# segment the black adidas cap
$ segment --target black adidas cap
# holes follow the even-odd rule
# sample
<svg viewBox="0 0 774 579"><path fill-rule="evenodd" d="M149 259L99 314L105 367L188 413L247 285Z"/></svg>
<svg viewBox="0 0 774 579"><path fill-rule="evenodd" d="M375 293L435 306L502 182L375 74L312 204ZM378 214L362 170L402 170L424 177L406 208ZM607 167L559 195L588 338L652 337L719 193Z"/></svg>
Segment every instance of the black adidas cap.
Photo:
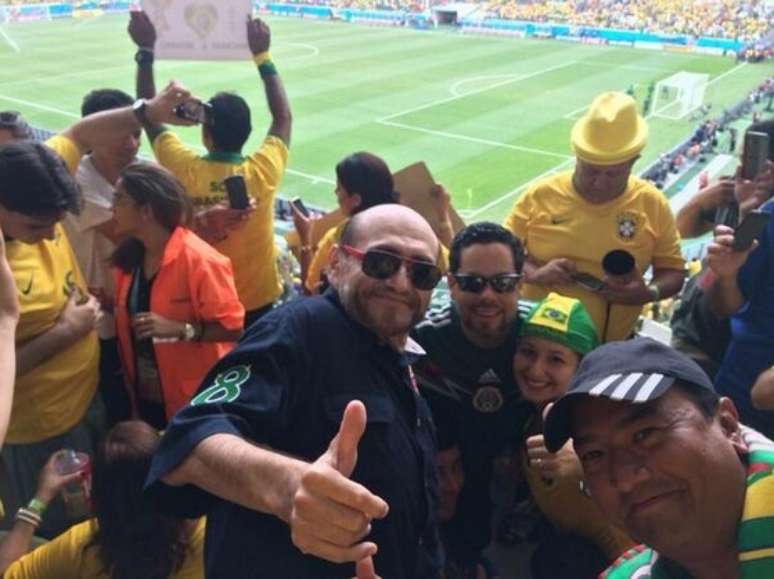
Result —
<svg viewBox="0 0 774 579"><path fill-rule="evenodd" d="M659 398L677 381L714 391L712 383L706 373L689 357L669 346L648 338L636 338L631 340L611 342L596 348L583 358L565 394L556 401L547 414L544 426L545 443L548 450L554 452L561 448L571 436L571 408L573 403L580 395L601 397L634 403L642 403Z"/></svg>

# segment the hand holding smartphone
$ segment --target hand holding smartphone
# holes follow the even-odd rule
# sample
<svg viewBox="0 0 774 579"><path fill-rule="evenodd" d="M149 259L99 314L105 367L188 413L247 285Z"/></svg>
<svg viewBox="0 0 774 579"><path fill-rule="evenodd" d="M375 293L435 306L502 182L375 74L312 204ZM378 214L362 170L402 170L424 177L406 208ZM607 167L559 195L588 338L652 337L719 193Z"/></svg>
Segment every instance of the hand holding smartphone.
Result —
<svg viewBox="0 0 774 579"><path fill-rule="evenodd" d="M742 178L749 180L753 180L763 169L769 157L770 149L770 137L768 133L749 131L745 133L742 163Z"/></svg>
<svg viewBox="0 0 774 579"><path fill-rule="evenodd" d="M310 213L308 209L305 205L303 201L300 197L296 197L289 202L305 217L309 217Z"/></svg>
<svg viewBox="0 0 774 579"><path fill-rule="evenodd" d="M212 106L208 103L203 102L199 100L193 99L185 102L175 107L174 112L177 117L201 124L212 125Z"/></svg>
<svg viewBox="0 0 774 579"><path fill-rule="evenodd" d="M576 272L570 275L575 282L575 283L587 290L592 291L600 291L604 289L606 284L600 279L592 275L585 272Z"/></svg>
<svg viewBox="0 0 774 579"><path fill-rule="evenodd" d="M732 247L734 251L746 251L750 247L766 226L771 218L771 214L758 210L754 210L749 212L742 222L735 228L734 235L734 239Z"/></svg>
<svg viewBox="0 0 774 579"><path fill-rule="evenodd" d="M244 177L240 175L233 175L226 178L224 182L230 206L233 209L243 210L248 209L250 203L246 188Z"/></svg>

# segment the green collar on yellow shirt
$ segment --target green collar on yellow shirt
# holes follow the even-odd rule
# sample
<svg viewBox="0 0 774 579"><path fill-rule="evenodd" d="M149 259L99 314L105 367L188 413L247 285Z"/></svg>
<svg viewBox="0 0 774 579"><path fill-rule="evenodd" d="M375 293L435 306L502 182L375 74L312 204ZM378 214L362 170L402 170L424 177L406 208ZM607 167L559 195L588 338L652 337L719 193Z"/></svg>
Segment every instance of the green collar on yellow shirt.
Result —
<svg viewBox="0 0 774 579"><path fill-rule="evenodd" d="M241 164L245 159L242 155L238 153L220 152L211 152L207 154L202 156L201 159L207 161L216 162L237 164Z"/></svg>

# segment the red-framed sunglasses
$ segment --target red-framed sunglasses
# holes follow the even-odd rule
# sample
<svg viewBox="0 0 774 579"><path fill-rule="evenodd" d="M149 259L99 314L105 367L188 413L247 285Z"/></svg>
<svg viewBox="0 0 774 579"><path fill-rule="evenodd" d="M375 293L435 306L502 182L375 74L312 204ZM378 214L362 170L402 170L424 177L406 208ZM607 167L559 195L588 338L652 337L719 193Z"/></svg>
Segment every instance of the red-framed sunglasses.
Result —
<svg viewBox="0 0 774 579"><path fill-rule="evenodd" d="M384 280L390 278L398 272L401 265L405 265L408 276L413 286L420 290L432 290L438 283L442 276L441 270L434 264L427 262L403 257L386 251L373 249L365 252L348 245L338 246L348 255L356 258L361 261L361 267L364 274L375 279Z"/></svg>

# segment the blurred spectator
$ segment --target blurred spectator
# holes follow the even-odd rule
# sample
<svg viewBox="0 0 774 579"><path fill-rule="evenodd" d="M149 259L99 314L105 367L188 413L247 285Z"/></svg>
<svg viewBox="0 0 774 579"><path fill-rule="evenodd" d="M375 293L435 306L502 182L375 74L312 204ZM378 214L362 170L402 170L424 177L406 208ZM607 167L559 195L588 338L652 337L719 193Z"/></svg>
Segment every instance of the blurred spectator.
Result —
<svg viewBox="0 0 774 579"><path fill-rule="evenodd" d="M0 114L0 145L15 140L25 140L31 138L32 134L30 127L18 111L2 111Z"/></svg>
<svg viewBox="0 0 774 579"><path fill-rule="evenodd" d="M543 412L547 406L565 393L582 357L595 348L599 343L594 325L585 308L579 300L552 293L534 306L519 328L519 343L513 361L513 369L522 397L533 405L533 413L525 427L526 451L522 461L522 469L535 503L552 524L552 529L542 538L532 559L532 579L568 579L578 577L595 577L634 543L625 533L610 524L596 505L581 490L582 473L579 461L569 443L556 453L547 452L543 435Z"/></svg>
<svg viewBox="0 0 774 579"><path fill-rule="evenodd" d="M15 333L19 318L19 306L14 278L6 256L5 235L0 228L0 366L3 370L0 374L0 449L4 442L10 418L16 372L15 341Z"/></svg>
<svg viewBox="0 0 774 579"><path fill-rule="evenodd" d="M115 579L143 578L152 579L198 579L204 577L203 562L205 519L194 520L162 515L154 510L143 494L143 485L153 454L159 444L159 435L151 426L139 421L128 421L115 425L101 444L94 463L92 496L95 517L71 528L52 541L23 556L23 548L16 551L17 560L5 571L4 579L60 579L64 577L77 577L81 579L100 579L108 577Z"/></svg>
<svg viewBox="0 0 774 579"><path fill-rule="evenodd" d="M99 299L103 307L102 318L97 329L100 342L99 383L98 388L105 406L108 426L129 418L129 403L123 380L115 335L115 322L111 313L114 290L109 258L115 249L116 236L112 210L115 185L121 170L135 159L140 143L140 130L114 142L94 148L81 161L74 176L82 193L82 206L79 215L68 214L62 222L89 291ZM98 89L87 94L82 102L81 111L83 117L99 112L129 106L135 101L128 94L116 89Z"/></svg>
<svg viewBox="0 0 774 579"><path fill-rule="evenodd" d="M258 18L247 23L247 37L249 46L263 82L271 118L268 134L259 149L248 157L242 157L242 149L251 134L250 109L244 99L234 93L219 92L199 109L208 112L202 126L202 141L208 153L202 156L189 148L173 133L161 125L146 123L145 128L157 159L179 179L192 199L198 213L193 228L220 252L232 260L237 291L246 311L246 327L269 310L283 290L277 269L273 224L274 196L286 166L292 125L289 105L281 79L269 56L270 32L268 26ZM137 97L150 98L155 94L153 71L153 49L157 34L145 12L131 12L129 34L139 49L136 58L138 64L137 83ZM224 203L226 199L224 179L235 174L243 175L248 193L255 205L247 210L232 210Z"/></svg>
<svg viewBox="0 0 774 579"><path fill-rule="evenodd" d="M12 413L3 458L9 471L8 492L3 499L8 504L25 503L34 495L38 473L53 452L64 447L90 453L104 422L104 411L96 393L99 351L95 328L99 320L99 302L89 294L66 236L59 222L67 211L78 212L80 199L77 185L73 177L83 152L95 149L137 131L139 124L131 107L90 115L49 140L46 145L29 141L13 142L0 147L0 225L7 239L7 254L18 292L21 313L16 335L16 379ZM174 121L173 108L189 96L183 88L173 85L146 104L147 115L156 120ZM41 535L55 533L69 523L60 501L54 501L41 528Z"/></svg>
<svg viewBox="0 0 774 579"><path fill-rule="evenodd" d="M174 413L187 403L211 367L230 350L243 331L244 309L237 296L230 262L186 227L190 214L190 200L175 177L160 166L148 163L133 163L122 171L117 182L114 206L115 232L124 238L113 255L115 270L115 313L120 353L136 414L158 429L163 429Z"/></svg>
<svg viewBox="0 0 774 579"><path fill-rule="evenodd" d="M684 264L673 216L665 196L648 182L631 175L632 169L646 143L648 131L645 119L637 114L635 101L624 93L606 92L595 99L586 115L577 121L572 130L571 142L577 158L575 170L542 179L531 186L516 202L504 225L525 242L528 254L525 269L524 298L541 299L553 290L580 299L589 311L602 341L626 339L631 336L643 305L674 295L681 289L684 277ZM603 259L614 250L628 254L635 262L623 272L604 271ZM652 265L653 275L647 286L642 275ZM590 282L578 278L579 273L599 278Z"/></svg>
<svg viewBox="0 0 774 579"><path fill-rule="evenodd" d="M337 179L335 192L340 210L348 218L361 211L380 204L397 202L397 197L394 191L392 174L386 163L379 157L367 152L359 152L348 156L336 165L336 173ZM326 281L324 274L329 264L333 247L338 241L347 220L328 231L321 239L316 249L311 247L311 238L314 219L303 215L296 207L292 206L293 220L301 242L300 252L301 280L307 293L319 293L319 284Z"/></svg>

